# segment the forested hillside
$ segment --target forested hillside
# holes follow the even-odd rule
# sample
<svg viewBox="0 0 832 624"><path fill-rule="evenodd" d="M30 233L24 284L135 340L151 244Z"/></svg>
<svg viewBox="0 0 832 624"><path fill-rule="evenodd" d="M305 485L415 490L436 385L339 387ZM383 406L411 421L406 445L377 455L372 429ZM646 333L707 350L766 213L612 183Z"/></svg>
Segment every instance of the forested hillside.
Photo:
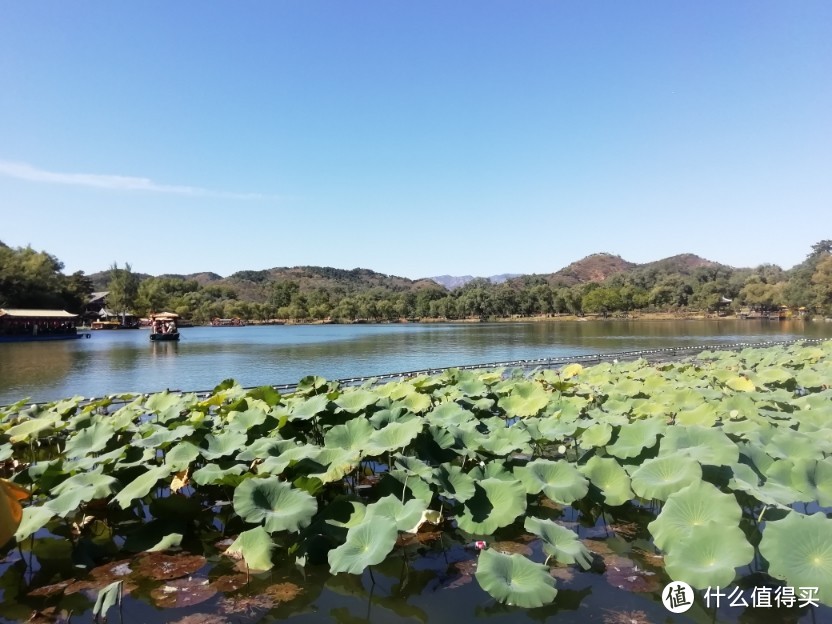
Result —
<svg viewBox="0 0 832 624"><path fill-rule="evenodd" d="M790 270L767 264L752 268L733 268L688 253L640 265L609 254L594 254L551 274L521 276L496 285L485 279L475 279L452 291L428 279L414 280L381 274L367 269L346 270L327 267L298 267L239 272L225 278L212 273L152 277L132 272L129 264L87 277L82 273L63 275L63 265L53 256L27 248L12 249L0 243L0 307L64 307L75 312L92 289L112 291L107 303L111 309L145 315L150 311L171 310L201 323L215 317L238 317L254 320L280 319L306 321L330 319L378 321L417 317L457 319L562 314L617 314L635 311L661 312L712 311L723 298L731 299L730 308L776 309L780 306L805 307L809 313L832 315L832 241L826 239L813 246L805 261Z"/></svg>

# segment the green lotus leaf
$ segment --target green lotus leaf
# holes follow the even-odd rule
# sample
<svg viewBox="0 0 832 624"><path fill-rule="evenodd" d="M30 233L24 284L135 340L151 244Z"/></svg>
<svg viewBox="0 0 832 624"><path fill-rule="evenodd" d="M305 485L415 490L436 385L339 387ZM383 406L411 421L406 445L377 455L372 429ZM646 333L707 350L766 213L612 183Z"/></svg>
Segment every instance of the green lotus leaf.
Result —
<svg viewBox="0 0 832 624"><path fill-rule="evenodd" d="M339 448L358 451L362 451L375 430L368 420L364 418L354 418L342 425L337 425L331 428L324 436L324 443L325 447Z"/></svg>
<svg viewBox="0 0 832 624"><path fill-rule="evenodd" d="M454 402L446 402L437 406L425 416L431 424L442 427L455 426L460 426L466 423L473 421L475 417L473 413L463 408L458 404Z"/></svg>
<svg viewBox="0 0 832 624"><path fill-rule="evenodd" d="M709 428L714 426L718 419L718 411L716 405L705 402L700 402L700 404L694 408L681 411L677 413L675 421L677 425L686 426L696 425Z"/></svg>
<svg viewBox="0 0 832 624"><path fill-rule="evenodd" d="M531 437L527 429L516 426L506 427L500 419L500 426L491 430L488 435L480 437L479 449L484 451L493 455L502 456L508 455L513 451L517 451L531 453Z"/></svg>
<svg viewBox="0 0 832 624"><path fill-rule="evenodd" d="M521 381L513 384L509 394L499 399L498 403L498 407L504 411L509 417L527 417L537 415L548 403L551 395L539 384L534 382Z"/></svg>
<svg viewBox="0 0 832 624"><path fill-rule="evenodd" d="M817 587L819 600L827 605L832 604L832 521L820 512L807 516L792 510L784 519L766 522L759 548L761 553L769 563L768 573L775 578L785 580L788 585L796 588L805 587Z"/></svg>
<svg viewBox="0 0 832 624"><path fill-rule="evenodd" d="M415 437L421 432L424 422L420 419L415 419L410 421L390 423L380 430L375 430L365 444L365 454L369 456L376 456L386 452L403 448L412 442Z"/></svg>
<svg viewBox="0 0 832 624"><path fill-rule="evenodd" d="M569 379L577 375L580 375L583 370L583 365L575 363L565 366L560 372L562 379Z"/></svg>
<svg viewBox="0 0 832 624"><path fill-rule="evenodd" d="M81 505L96 498L96 488L88 485L87 486L77 487L65 490L62 494L44 504L44 506L55 512L55 514L61 517L65 517L78 511Z"/></svg>
<svg viewBox="0 0 832 624"><path fill-rule="evenodd" d="M723 493L709 482L700 481L691 484L670 495L657 519L648 525L648 529L653 536L655 545L666 552L673 543L687 537L692 527L704 525L714 521L725 526L739 526L742 510L733 495Z"/></svg>
<svg viewBox="0 0 832 624"><path fill-rule="evenodd" d="M649 399L636 398L623 400L620 407L608 401L604 405L605 409L624 415L623 422L629 422L629 418L625 415L630 411L635 418L642 418L651 419L661 417L664 421L670 411L676 411L678 408L674 406L672 410L666 405L651 398ZM614 421L610 416L607 416L609 424L625 424Z"/></svg>
<svg viewBox="0 0 832 624"><path fill-rule="evenodd" d="M99 452L105 448L107 444L113 437L114 431L112 427L108 422L101 420L97 420L87 427L78 431L67 440L66 447L64 453L68 459L77 458L93 454Z"/></svg>
<svg viewBox="0 0 832 624"><path fill-rule="evenodd" d="M475 576L481 587L494 598L500 602L525 608L536 608L553 602L557 594L554 580L547 567L533 562L518 553L509 555L488 549L481 552L477 564Z"/></svg>
<svg viewBox="0 0 832 624"><path fill-rule="evenodd" d="M459 382L457 385L458 389L465 395L469 397L477 397L475 398L483 397L488 394L488 387L481 380L472 378L468 380Z"/></svg>
<svg viewBox="0 0 832 624"><path fill-rule="evenodd" d="M350 528L347 533L346 542L328 553L328 558L331 573L347 572L353 574L360 574L369 566L381 563L394 548L398 535L397 527L394 521L386 517L377 517L370 521L364 522L357 526Z"/></svg>
<svg viewBox="0 0 832 624"><path fill-rule="evenodd" d="M588 493L588 481L573 465L563 460L554 461L539 459L529 463L525 466L516 468L514 474L522 482L526 494L536 494L542 492L551 500L562 504L569 505L578 500L582 499Z"/></svg>
<svg viewBox="0 0 832 624"><path fill-rule="evenodd" d="M37 438L39 433L46 431L52 430L60 420L60 416L55 413L49 413L35 418L29 418L7 429L5 433L10 438L10 442L14 444L25 441L30 438Z"/></svg>
<svg viewBox="0 0 832 624"><path fill-rule="evenodd" d="M772 483L767 483L761 487L759 475L749 466L741 462L731 467L733 474L727 485L733 490L745 492L759 501L763 504L784 509L789 509L789 505L797 499L798 495L791 487L778 486Z"/></svg>
<svg viewBox="0 0 832 624"><path fill-rule="evenodd" d="M685 538L671 545L665 556L665 567L672 580L685 582L697 589L704 589L714 586L728 587L735 579L737 567L746 565L754 558L754 549L738 526L726 526L718 522L710 522L706 524L693 526Z"/></svg>
<svg viewBox="0 0 832 624"><path fill-rule="evenodd" d="M374 428L380 429L390 423L409 420L417 417L413 413L409 411L402 405L397 403L393 403L389 407L375 411L368 419Z"/></svg>
<svg viewBox="0 0 832 624"><path fill-rule="evenodd" d="M310 472L308 476L317 478L325 484L340 480L347 474L353 472L359 464L360 457L358 452L346 449L330 448L326 448L315 451L313 446L312 454L309 458L313 466L325 469L318 472ZM307 447L299 447L298 453L306 452Z"/></svg>
<svg viewBox="0 0 832 624"><path fill-rule="evenodd" d="M434 469L429 465L416 457L412 457L399 454L393 456L394 462L394 466L420 478L428 480L432 477Z"/></svg>
<svg viewBox="0 0 832 624"><path fill-rule="evenodd" d="M781 367L770 367L756 370L755 380L758 384L771 385L783 385L795 379L795 376L793 372L789 372L785 369Z"/></svg>
<svg viewBox="0 0 832 624"><path fill-rule="evenodd" d="M457 518L458 527L471 534L484 535L491 535L499 528L509 525L520 515L526 511L526 494L521 484L516 481L510 481L494 478L487 478L476 483L474 495L465 502L463 511Z"/></svg>
<svg viewBox="0 0 832 624"><path fill-rule="evenodd" d="M463 503L472 497L475 493L474 480L459 467L452 464L444 464L433 471L433 475L432 482L437 486L437 490L439 495L450 499L454 499L458 502Z"/></svg>
<svg viewBox="0 0 832 624"><path fill-rule="evenodd" d="M395 469L389 471L384 474L377 487L378 494L393 494L400 498L410 495L414 498L429 504L433 497L433 492L430 486L426 481L419 477L414 475L410 471L399 469Z"/></svg>
<svg viewBox="0 0 832 624"><path fill-rule="evenodd" d="M183 538L183 534L177 533L172 533L165 536L156 544L147 550L146 552L158 552L163 551L180 546Z"/></svg>
<svg viewBox="0 0 832 624"><path fill-rule="evenodd" d="M248 479L236 487L233 498L233 508L245 521L253 523L263 522L265 530L271 533L284 530L294 532L309 525L318 508L316 499L308 494L296 489L275 477L259 479Z"/></svg>
<svg viewBox="0 0 832 624"><path fill-rule="evenodd" d="M798 372L796 376L796 380L797 384L804 388L812 390L817 390L830 384L830 380L829 376L824 376L813 370L809 369L805 369Z"/></svg>
<svg viewBox="0 0 832 624"><path fill-rule="evenodd" d="M230 431L226 431L215 436L210 434L204 436L207 443L207 448L202 449L202 454L206 459L211 460L217 459L231 454L237 452L247 444L247 436L245 433Z"/></svg>
<svg viewBox="0 0 832 624"><path fill-rule="evenodd" d="M664 422L659 419L648 419L621 426L616 442L606 447L607 453L621 459L633 458L639 455L645 450L655 446L657 437L665 428Z"/></svg>
<svg viewBox="0 0 832 624"><path fill-rule="evenodd" d="M194 428L190 426L182 426L170 429L166 426L149 423L141 433L143 437L133 439L132 445L143 448L160 448L171 443L194 433Z"/></svg>
<svg viewBox="0 0 832 624"><path fill-rule="evenodd" d="M226 468L221 468L218 464L210 463L193 472L191 476L191 480L198 485L237 485L243 480L241 476L246 471L246 467L241 464L234 464Z"/></svg>
<svg viewBox="0 0 832 624"><path fill-rule="evenodd" d="M589 449L605 446L610 441L612 434L612 427L607 423L595 423L587 428L581 435L579 439L579 443L582 448Z"/></svg>
<svg viewBox="0 0 832 624"><path fill-rule="evenodd" d="M238 432L246 432L253 428L264 424L269 416L266 410L249 405L249 409L242 411L233 411L228 414L226 427L230 430Z"/></svg>
<svg viewBox="0 0 832 624"><path fill-rule="evenodd" d="M386 518L395 522L398 531L414 532L421 518L422 514L427 508L427 504L423 500L413 499L404 504L395 496L389 495L366 507L365 518L369 520L371 518Z"/></svg>
<svg viewBox="0 0 832 624"><path fill-rule="evenodd" d="M667 500L670 495L691 484L701 481L702 477L701 465L693 459L684 455L659 457L644 461L632 474L632 488L638 496L645 499Z"/></svg>
<svg viewBox="0 0 832 624"><path fill-rule="evenodd" d="M326 411L330 401L326 395L318 395L293 403L290 412L289 420L309 420Z"/></svg>
<svg viewBox="0 0 832 624"><path fill-rule="evenodd" d="M200 455L200 448L189 442L183 441L172 447L165 455L165 463L170 467L173 472L178 472L184 470L189 467L194 460Z"/></svg>
<svg viewBox="0 0 832 624"><path fill-rule="evenodd" d="M292 441L281 441L287 443L278 447L284 450L276 455L270 455L266 457L256 467L258 475L271 475L276 476L281 475L288 466L305 459L311 458L315 458L320 455L321 451L319 447L309 444L303 444L299 445ZM354 452L340 449L331 449L332 455L337 455L340 453L349 453L350 457L357 456ZM278 452L278 448L272 448L272 452Z"/></svg>
<svg viewBox="0 0 832 624"><path fill-rule="evenodd" d="M824 458L824 451L829 452L826 441L815 436L790 429L779 429L771 438L764 448L765 452L775 459L807 460Z"/></svg>
<svg viewBox="0 0 832 624"><path fill-rule="evenodd" d="M791 475L791 482L793 487L804 496L794 500L799 500L808 502L817 501L822 508L832 506L832 458L827 458L821 461L801 459L795 460Z"/></svg>
<svg viewBox="0 0 832 624"><path fill-rule="evenodd" d="M756 390L755 384L749 378L738 376L733 376L725 381L725 385L731 389L738 392L752 392Z"/></svg>
<svg viewBox="0 0 832 624"><path fill-rule="evenodd" d="M430 395L419 393L414 390L402 399L402 403L411 413L420 414L430 409L432 402Z"/></svg>
<svg viewBox="0 0 832 624"><path fill-rule="evenodd" d="M298 446L297 441L278 438L267 437L256 439L250 444L242 448L241 452L236 457L237 461L250 462L256 460L264 460L270 457L279 457L286 452Z"/></svg>
<svg viewBox="0 0 832 624"><path fill-rule="evenodd" d="M15 537L19 544L47 525L51 519L55 517L55 512L50 508L43 506L30 506L23 508L21 520L15 533Z"/></svg>
<svg viewBox="0 0 832 624"><path fill-rule="evenodd" d="M126 485L113 499L123 510L129 507L133 500L146 496L157 483L161 479L168 477L171 472L170 466L163 466L153 467Z"/></svg>
<svg viewBox="0 0 832 624"><path fill-rule="evenodd" d="M363 412L369 407L377 402L380 397L376 393L359 389L347 391L335 400L335 403L343 410L349 413L356 414Z"/></svg>
<svg viewBox="0 0 832 624"><path fill-rule="evenodd" d="M271 536L261 525L252 529L240 533L236 540L229 546L225 552L230 555L237 554L242 556L247 567L252 570L259 571L266 571L273 568L272 553L276 546Z"/></svg>
<svg viewBox="0 0 832 624"><path fill-rule="evenodd" d="M579 539L575 532L550 520L527 517L524 524L525 530L541 538L544 552L550 557L554 557L558 562L565 564L577 563L585 570L589 569L592 559L592 554Z"/></svg>
<svg viewBox="0 0 832 624"><path fill-rule="evenodd" d="M631 481L630 477L621 465L615 459L593 456L580 470L604 495L606 504L610 506L619 506L625 504L634 497L631 487Z"/></svg>
<svg viewBox="0 0 832 624"><path fill-rule="evenodd" d="M632 398L643 393L643 385L631 379L625 379L620 380L612 386L611 393L615 393L627 397Z"/></svg>
<svg viewBox="0 0 832 624"><path fill-rule="evenodd" d="M539 433L538 439L551 442L560 441L573 435L580 425L577 421L566 419L556 415L545 417L536 420L537 429Z"/></svg>
<svg viewBox="0 0 832 624"><path fill-rule="evenodd" d="M91 498L85 500L105 498L113 492L114 488L117 483L117 479L109 475L102 474L103 466L92 471L73 475L61 483L51 488L51 494L59 496L77 488L91 488Z"/></svg>
<svg viewBox="0 0 832 624"><path fill-rule="evenodd" d="M727 466L737 463L739 456L739 451L736 445L730 438L717 428L708 428L694 425L688 426L675 425L666 428L664 437L661 442L659 456L680 457L686 456L696 460L704 465Z"/></svg>

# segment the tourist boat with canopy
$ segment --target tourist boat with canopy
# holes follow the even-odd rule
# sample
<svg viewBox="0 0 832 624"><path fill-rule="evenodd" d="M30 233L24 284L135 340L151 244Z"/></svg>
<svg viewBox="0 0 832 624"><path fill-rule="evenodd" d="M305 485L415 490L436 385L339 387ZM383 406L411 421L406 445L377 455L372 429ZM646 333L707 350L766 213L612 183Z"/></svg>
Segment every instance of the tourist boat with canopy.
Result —
<svg viewBox="0 0 832 624"><path fill-rule="evenodd" d="M178 329L179 314L167 312L162 313L154 314L150 315L151 327L150 341L177 341L181 338Z"/></svg>
<svg viewBox="0 0 832 624"><path fill-rule="evenodd" d="M33 342L78 339L83 337L90 338L90 333L78 333L76 326L78 315L62 310L16 309L0 309L0 342Z"/></svg>

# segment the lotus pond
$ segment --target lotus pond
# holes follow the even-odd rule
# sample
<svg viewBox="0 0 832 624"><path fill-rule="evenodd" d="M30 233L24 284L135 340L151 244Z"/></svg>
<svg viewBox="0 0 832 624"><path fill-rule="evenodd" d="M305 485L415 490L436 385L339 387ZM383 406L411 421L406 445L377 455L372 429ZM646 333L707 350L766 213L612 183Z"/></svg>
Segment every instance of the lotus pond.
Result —
<svg viewBox="0 0 832 624"><path fill-rule="evenodd" d="M385 384L346 388L317 377L304 378L295 394L282 396L269 387L245 390L228 380L206 395L165 393L115 397L90 403L77 398L36 406L18 404L0 411L0 537L14 536L0 553L0 618L9 621L86 621L107 616L129 622L213 624L294 618L309 621L448 621L464 619L587 621L621 623L680 621L832 621L832 341L820 344L705 353L681 362L650 364L645 361L534 371L449 372ZM696 605L682 617L665 611L659 596L669 581L685 581L696 589ZM702 590L717 586L750 602L752 592L771 592L771 608L706 604ZM812 587L819 606L779 601L782 591Z"/></svg>

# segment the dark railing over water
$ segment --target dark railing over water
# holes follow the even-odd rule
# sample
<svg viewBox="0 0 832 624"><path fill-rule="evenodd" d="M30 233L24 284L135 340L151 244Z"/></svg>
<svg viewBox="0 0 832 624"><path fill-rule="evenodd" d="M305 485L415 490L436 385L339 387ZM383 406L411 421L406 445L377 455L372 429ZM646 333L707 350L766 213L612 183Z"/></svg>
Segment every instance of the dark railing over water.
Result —
<svg viewBox="0 0 832 624"><path fill-rule="evenodd" d="M758 348L776 346L786 346L799 343L814 344L825 342L829 338L811 339L802 338L788 341L770 341L699 345L684 347L673 347L609 353L603 353L496 362L421 369L409 371L340 379L335 381L343 386L355 386L369 382L380 383L426 375L436 375L452 369L461 370L483 370L501 368L522 369L553 368L574 363L596 364L605 361L623 361L643 358L652 362L672 361L706 351L735 351L747 348ZM111 397L112 404L127 403L146 393L137 393ZM299 383L270 385L270 387L284 394L289 394L297 388ZM213 390L192 390L166 389L173 393L190 393L209 395ZM82 404L90 403L108 398L109 397L89 398ZM261 386L252 386L243 389L250 390Z"/></svg>

